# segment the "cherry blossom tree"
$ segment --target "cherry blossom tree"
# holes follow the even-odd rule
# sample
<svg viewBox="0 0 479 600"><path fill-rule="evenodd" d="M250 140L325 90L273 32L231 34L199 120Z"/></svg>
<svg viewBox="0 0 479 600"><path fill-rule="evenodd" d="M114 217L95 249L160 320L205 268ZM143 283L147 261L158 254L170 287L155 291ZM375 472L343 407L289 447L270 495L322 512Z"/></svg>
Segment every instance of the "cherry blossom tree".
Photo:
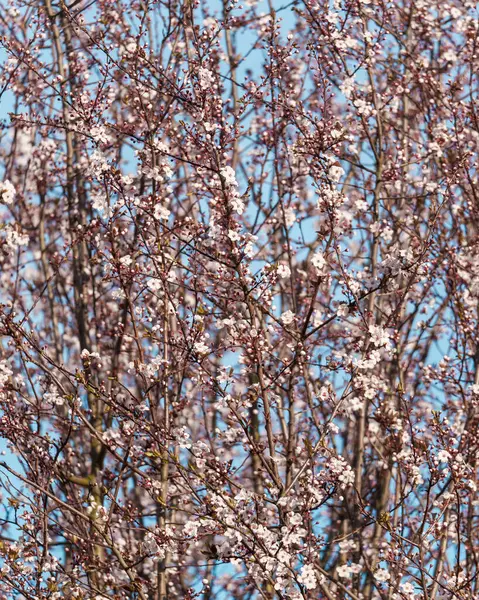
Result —
<svg viewBox="0 0 479 600"><path fill-rule="evenodd" d="M0 598L60 600L141 599L423 600L479 599L479 496L476 488L479 451L479 216L478 177L479 113L479 14L473 0L244 0L132 0L2 0L0 7L1 107L0 182L0 490Z"/></svg>

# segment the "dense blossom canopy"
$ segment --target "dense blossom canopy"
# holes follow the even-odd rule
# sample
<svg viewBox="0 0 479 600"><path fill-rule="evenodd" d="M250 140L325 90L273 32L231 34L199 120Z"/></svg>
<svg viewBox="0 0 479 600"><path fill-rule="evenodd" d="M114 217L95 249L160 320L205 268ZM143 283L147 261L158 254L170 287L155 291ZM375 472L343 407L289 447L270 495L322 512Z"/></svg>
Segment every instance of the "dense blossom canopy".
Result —
<svg viewBox="0 0 479 600"><path fill-rule="evenodd" d="M479 453L479 120L479 14L473 0L244 0L91 0L0 0L0 221L0 489L0 598L38 600L165 599L398 600L479 599L479 501L477 472Z"/></svg>

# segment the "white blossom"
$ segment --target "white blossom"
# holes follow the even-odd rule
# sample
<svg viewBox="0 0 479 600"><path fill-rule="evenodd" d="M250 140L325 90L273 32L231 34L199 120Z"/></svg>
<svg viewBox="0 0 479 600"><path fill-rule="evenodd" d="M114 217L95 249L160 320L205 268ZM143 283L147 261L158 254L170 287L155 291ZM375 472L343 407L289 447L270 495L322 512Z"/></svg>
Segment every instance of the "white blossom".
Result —
<svg viewBox="0 0 479 600"><path fill-rule="evenodd" d="M346 78L342 84L340 86L340 90L348 100L351 96L354 88L354 80L351 78Z"/></svg>
<svg viewBox="0 0 479 600"><path fill-rule="evenodd" d="M320 251L316 251L311 259L311 264L315 267L317 275L321 274L326 264L326 261L322 252Z"/></svg>
<svg viewBox="0 0 479 600"><path fill-rule="evenodd" d="M19 232L17 229L10 225L5 228L5 242L8 249L13 251L20 247L29 244L29 238L27 234Z"/></svg>
<svg viewBox="0 0 479 600"><path fill-rule="evenodd" d="M338 576L341 578L350 578L352 574L352 571L349 565L345 564L338 567L336 571Z"/></svg>
<svg viewBox="0 0 479 600"><path fill-rule="evenodd" d="M204 67L200 67L198 72L199 80L199 84L202 89L205 90L212 87L215 81L214 78L214 74L208 69Z"/></svg>
<svg viewBox="0 0 479 600"><path fill-rule="evenodd" d="M199 341L195 342L193 347L194 347L195 352L201 355L205 355L209 353L210 351L209 347L203 342L205 341Z"/></svg>
<svg viewBox="0 0 479 600"><path fill-rule="evenodd" d="M390 575L388 571L384 569L377 569L374 574L375 579L379 582L385 582L389 580L390 579Z"/></svg>
<svg viewBox="0 0 479 600"><path fill-rule="evenodd" d="M380 326L370 325L369 328L369 333L371 337L371 342L378 348L382 347L386 347L387 350L391 347L390 336L386 330Z"/></svg>
<svg viewBox="0 0 479 600"><path fill-rule="evenodd" d="M154 212L154 217L159 220L163 220L167 221L168 220L171 213L170 212L165 206L161 204L157 204L155 207Z"/></svg>
<svg viewBox="0 0 479 600"><path fill-rule="evenodd" d="M228 166L221 168L220 173L222 177L223 177L225 181L225 185L228 187L237 187L238 185L236 178L236 175L234 170L231 166Z"/></svg>
<svg viewBox="0 0 479 600"><path fill-rule="evenodd" d="M344 174L345 172L343 168L338 164L334 164L329 167L328 173L328 177L334 182L339 182L339 181Z"/></svg>
<svg viewBox="0 0 479 600"><path fill-rule="evenodd" d="M109 171L110 167L104 154L100 150L96 149L92 154L90 158L90 168L88 174L94 175L95 177L100 178L108 171Z"/></svg>
<svg viewBox="0 0 479 600"><path fill-rule="evenodd" d="M53 405L60 406L64 404L65 403L65 399L60 395L55 387L51 386L49 390L48 391L44 393L44 398L45 402L46 402Z"/></svg>
<svg viewBox="0 0 479 600"><path fill-rule="evenodd" d="M234 211L240 215L243 214L245 206L241 198L236 194L231 197L231 204Z"/></svg>
<svg viewBox="0 0 479 600"><path fill-rule="evenodd" d="M401 592L406 595L407 598L411 600L415 597L415 591L414 587L411 583L407 582L400 585Z"/></svg>
<svg viewBox="0 0 479 600"><path fill-rule="evenodd" d="M440 450L437 455L437 458L439 462L443 463L447 463L451 457L450 453L448 451L444 450Z"/></svg>
<svg viewBox="0 0 479 600"><path fill-rule="evenodd" d="M190 537L195 537L200 526L200 524L198 521L194 521L188 520L185 524L183 528L183 534Z"/></svg>
<svg viewBox="0 0 479 600"><path fill-rule="evenodd" d="M5 385L13 374L13 372L6 361L7 360L4 360L0 361L0 387Z"/></svg>
<svg viewBox="0 0 479 600"><path fill-rule="evenodd" d="M6 204L12 204L16 193L13 184L8 180L4 180L6 181L0 182L0 199Z"/></svg>
<svg viewBox="0 0 479 600"><path fill-rule="evenodd" d="M302 568L298 578L299 583L303 584L307 590L314 590L317 586L318 583L317 580L314 566L311 564L305 564Z"/></svg>
<svg viewBox="0 0 479 600"><path fill-rule="evenodd" d="M286 278L291 276L291 271L288 265L286 265L282 263L278 265L277 269L277 273L280 278Z"/></svg>
<svg viewBox="0 0 479 600"><path fill-rule="evenodd" d="M289 207L285 209L284 214L285 223L287 227L291 227L296 221L296 214L293 208Z"/></svg>
<svg viewBox="0 0 479 600"><path fill-rule="evenodd" d="M89 133L94 138L95 142L105 144L110 143L112 138L107 132L105 125L96 125L91 128Z"/></svg>
<svg viewBox="0 0 479 600"><path fill-rule="evenodd" d="M287 325L292 324L295 318L295 314L292 311L288 310L281 315L281 320L284 325Z"/></svg>

